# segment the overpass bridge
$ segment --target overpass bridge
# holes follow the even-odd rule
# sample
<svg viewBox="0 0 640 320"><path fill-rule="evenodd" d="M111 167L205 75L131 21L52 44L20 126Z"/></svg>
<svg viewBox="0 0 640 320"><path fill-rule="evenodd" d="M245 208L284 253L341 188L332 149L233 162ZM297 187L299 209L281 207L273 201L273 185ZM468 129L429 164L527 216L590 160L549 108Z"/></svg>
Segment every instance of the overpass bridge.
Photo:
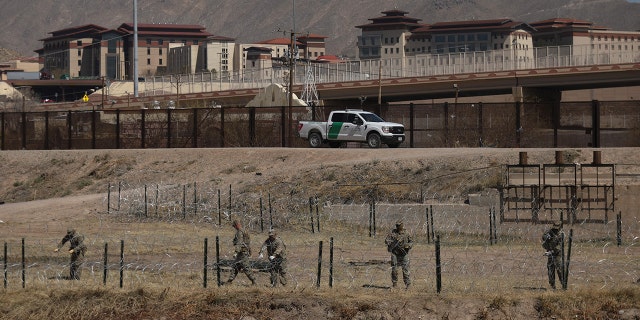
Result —
<svg viewBox="0 0 640 320"><path fill-rule="evenodd" d="M402 58L355 61L333 64L297 65L294 71L294 81L293 92L299 96L304 89L306 80L312 74L319 99L326 105L359 105L361 97L366 96L365 104L378 104L378 95L383 103L447 98L513 94L515 101L531 100L558 101L563 91L573 90L640 86L640 53L633 51L600 51L587 46L536 47L530 50L497 50L482 52L419 55ZM68 102L45 105L43 110L57 110L104 108L133 108L178 105L186 101L195 106L211 106L218 105L233 106L244 105L270 83L282 83L290 67L280 65L272 68L271 77L267 79L254 73L233 74L223 78L211 73L149 77L139 84L139 97L133 97L133 82L121 81L85 80L31 80L37 83L11 82L15 86L41 87L49 94L57 88L75 88ZM87 103L80 100L84 92L96 91Z"/></svg>
<svg viewBox="0 0 640 320"><path fill-rule="evenodd" d="M325 105L359 105L361 96L369 97L364 104L377 104L377 96L381 95L383 103L462 97L475 97L508 94L513 94L516 100L559 101L562 91L604 88L640 86L640 63L621 64L518 70L447 75L403 77L377 80L357 80L316 84L318 95ZM105 108L117 108L122 109L146 107L151 108L155 102L164 105L170 101L191 101L191 105L209 107L214 104L227 105L246 105L262 88L236 89L182 93L171 93L134 97L130 94L118 97L94 94L88 102L77 101L44 105L49 110L100 109L104 102ZM293 91L299 94L304 89L302 85L293 85Z"/></svg>

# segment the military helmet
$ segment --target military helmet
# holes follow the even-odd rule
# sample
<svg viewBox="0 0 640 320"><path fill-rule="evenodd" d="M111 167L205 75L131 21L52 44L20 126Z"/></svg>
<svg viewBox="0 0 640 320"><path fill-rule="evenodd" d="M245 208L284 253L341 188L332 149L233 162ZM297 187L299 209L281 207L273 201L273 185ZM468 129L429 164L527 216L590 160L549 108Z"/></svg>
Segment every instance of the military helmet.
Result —
<svg viewBox="0 0 640 320"><path fill-rule="evenodd" d="M399 220L397 221L396 222L396 228L398 229L402 229L404 228L403 221Z"/></svg>
<svg viewBox="0 0 640 320"><path fill-rule="evenodd" d="M67 230L67 234L68 234L72 235L76 233L75 229L73 228L68 228Z"/></svg>
<svg viewBox="0 0 640 320"><path fill-rule="evenodd" d="M562 228L563 224L562 221L554 221L553 224L553 228L559 229Z"/></svg>

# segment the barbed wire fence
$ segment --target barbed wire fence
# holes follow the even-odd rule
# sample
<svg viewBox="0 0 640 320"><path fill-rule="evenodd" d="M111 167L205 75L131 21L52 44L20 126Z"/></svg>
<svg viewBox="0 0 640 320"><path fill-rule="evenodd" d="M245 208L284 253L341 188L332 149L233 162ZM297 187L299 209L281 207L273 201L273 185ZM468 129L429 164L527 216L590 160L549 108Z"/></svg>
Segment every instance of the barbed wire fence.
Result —
<svg viewBox="0 0 640 320"><path fill-rule="evenodd" d="M247 191L211 182L145 185L123 182L110 184L104 200L104 210L92 217L99 226L99 230L87 235L88 252L82 265L82 281L68 281L69 260L64 254L54 254L52 250L61 238L50 230L67 228L62 220L43 224L33 223L30 228L42 230L43 238L7 241L4 247L4 288L13 289L29 286L62 287L90 285L132 288L151 286L184 288L213 287L228 278L229 265L233 258L233 231L229 222L238 219L252 236L252 261L260 285L268 285L267 262L256 257L268 229L275 228L287 245L289 288L317 287L390 289L390 257L383 240L398 220L402 220L416 243L410 253L413 287L425 292L491 293L497 290L544 290L548 288L545 257L540 238L548 225L528 223L496 223L497 190L476 190L475 199L469 194L469 185L480 184L479 180L492 175L490 167L476 172L460 173L440 178L452 180L447 191L430 184L392 183L369 185L337 185L325 194L307 194L304 186L275 188L268 192ZM572 230L572 250L567 288L612 288L634 283L640 279L639 219L636 212L625 214L621 245L617 245L616 219L599 224L579 223L565 226L566 236ZM249 280L241 274L233 285L248 286ZM439 264L436 258L436 243L439 243Z"/></svg>

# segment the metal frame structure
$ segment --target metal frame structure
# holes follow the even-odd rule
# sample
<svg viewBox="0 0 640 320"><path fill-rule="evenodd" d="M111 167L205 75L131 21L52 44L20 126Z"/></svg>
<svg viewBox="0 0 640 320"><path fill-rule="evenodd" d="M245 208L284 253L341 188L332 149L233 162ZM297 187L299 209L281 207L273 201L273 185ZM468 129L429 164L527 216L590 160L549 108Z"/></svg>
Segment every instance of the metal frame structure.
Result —
<svg viewBox="0 0 640 320"><path fill-rule="evenodd" d="M615 164L601 164L599 154L594 153L594 164L566 164L562 163L537 165L531 165L523 163L516 165L506 165L505 176L506 182L500 191L500 222L516 222L549 223L561 219L566 223L607 223L611 212L615 212Z"/></svg>

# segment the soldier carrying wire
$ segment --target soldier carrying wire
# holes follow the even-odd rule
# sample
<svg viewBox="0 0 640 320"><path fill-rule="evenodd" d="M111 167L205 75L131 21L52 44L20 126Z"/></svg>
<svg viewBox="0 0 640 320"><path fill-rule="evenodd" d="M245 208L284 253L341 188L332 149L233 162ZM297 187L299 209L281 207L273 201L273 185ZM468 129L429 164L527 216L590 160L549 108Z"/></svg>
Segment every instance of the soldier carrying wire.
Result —
<svg viewBox="0 0 640 320"><path fill-rule="evenodd" d="M286 277L287 272L286 267L287 263L286 252L286 246L280 237L278 237L275 230L271 229L268 237L263 244L259 254L259 258L263 258L263 253L266 249L270 265L269 266L271 285L276 288L278 281L284 286L288 283Z"/></svg>
<svg viewBox="0 0 640 320"><path fill-rule="evenodd" d="M387 236L384 243L387 245L387 249L391 254L391 267L392 265L391 274L393 288L397 286L398 276L398 267L402 267L403 279L404 283L407 289L410 287L411 283L409 265L410 265L409 256L409 252L413 245L412 237L404 230L403 222L399 221L396 224L396 228L391 231Z"/></svg>
<svg viewBox="0 0 640 320"><path fill-rule="evenodd" d="M54 250L54 252L58 252L60 248L62 248L66 242L70 242L70 249L67 251L71 254L70 259L70 280L80 280L81 271L80 267L84 261L84 256L86 252L87 248L84 242L84 236L77 233L75 229L69 228L66 234L58 245Z"/></svg>
<svg viewBox="0 0 640 320"><path fill-rule="evenodd" d="M232 271L230 276L226 283L227 284L231 284L236 277L239 271L244 272L254 286L257 283L250 267L249 257L251 256L250 241L250 235L244 231L239 221L234 220L232 224L236 231L233 241L235 251L234 256L234 261L232 267Z"/></svg>
<svg viewBox="0 0 640 320"><path fill-rule="evenodd" d="M548 258L547 262L548 280L552 289L556 289L555 282L555 274L557 274L561 284L564 283L564 269L562 263L561 250L557 247L563 242L562 225L562 221L558 222L554 222L552 227L543 234L542 239L542 246L546 251L544 255Z"/></svg>

